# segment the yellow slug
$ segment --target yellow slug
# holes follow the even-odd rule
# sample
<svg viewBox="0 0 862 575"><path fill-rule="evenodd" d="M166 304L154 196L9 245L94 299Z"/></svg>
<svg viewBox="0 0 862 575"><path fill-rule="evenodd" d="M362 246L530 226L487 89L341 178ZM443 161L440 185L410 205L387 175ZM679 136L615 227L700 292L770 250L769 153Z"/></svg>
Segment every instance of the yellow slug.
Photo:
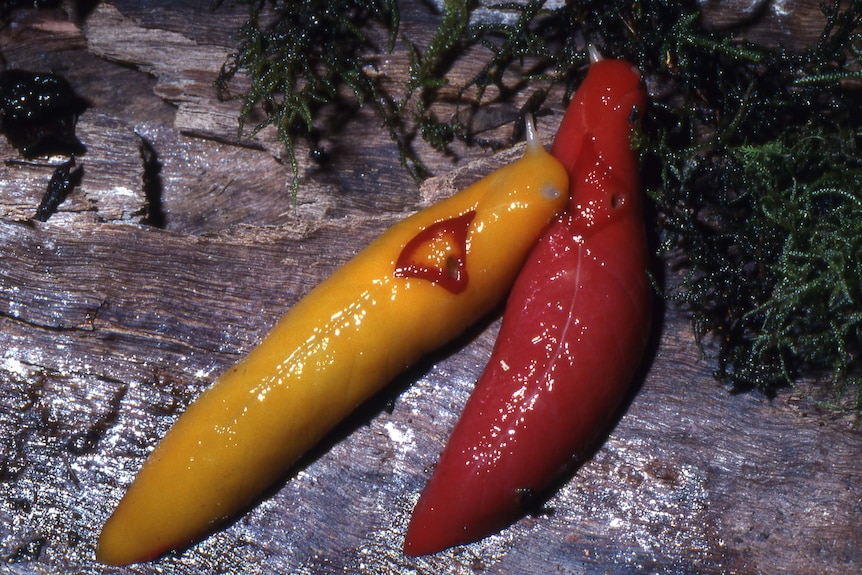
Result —
<svg viewBox="0 0 862 575"><path fill-rule="evenodd" d="M568 177L562 165L541 147L528 121L528 144L524 157L492 173L466 189L395 224L298 302L245 359L227 371L185 411L150 455L101 532L96 553L99 562L117 565L148 560L198 541L229 518L244 510L342 419L420 357L455 338L503 300L534 242L552 217L567 204Z"/></svg>

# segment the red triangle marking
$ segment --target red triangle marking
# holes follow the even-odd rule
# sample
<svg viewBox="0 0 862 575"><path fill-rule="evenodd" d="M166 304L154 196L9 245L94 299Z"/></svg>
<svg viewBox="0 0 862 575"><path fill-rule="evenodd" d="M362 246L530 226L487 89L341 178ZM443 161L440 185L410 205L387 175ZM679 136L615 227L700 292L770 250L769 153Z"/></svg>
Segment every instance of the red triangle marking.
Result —
<svg viewBox="0 0 862 575"><path fill-rule="evenodd" d="M467 251L466 247L467 231L476 214L474 210L463 215L434 223L421 231L404 246L396 262L394 273L395 277L425 279L455 294L465 291L468 283L466 264ZM446 255L445 263L441 266L430 266L416 260L416 254L421 248L448 236L454 240L456 247L451 254Z"/></svg>

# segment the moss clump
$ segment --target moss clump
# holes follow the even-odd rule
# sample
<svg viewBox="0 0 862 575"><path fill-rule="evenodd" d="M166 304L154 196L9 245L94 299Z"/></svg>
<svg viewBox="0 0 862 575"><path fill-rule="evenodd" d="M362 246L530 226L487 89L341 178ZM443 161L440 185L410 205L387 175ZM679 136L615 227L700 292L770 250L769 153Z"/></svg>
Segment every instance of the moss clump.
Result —
<svg viewBox="0 0 862 575"><path fill-rule="evenodd" d="M859 55L862 3L854 2L844 11L836 4L824 9L825 26L818 43L801 52L749 45L698 28L694 14L683 15L670 29L663 47L664 62L654 69L653 80L667 83L674 91L652 104L641 145L644 158L657 176L648 190L658 209L664 252L682 254L687 274L670 294L690 309L697 335L718 358L717 377L739 389L758 388L769 392L804 375L829 373L839 395L848 392L853 407L862 408L862 380L858 371L862 328L862 276L860 270L862 211L862 118L858 104Z"/></svg>
<svg viewBox="0 0 862 575"><path fill-rule="evenodd" d="M430 174L410 144L418 134L436 149L443 151L456 138L471 140L472 136L459 115L441 122L431 109L442 87L450 85L447 74L470 48L483 47L487 61L465 85L457 87L458 98L469 106L477 107L487 87L493 85L499 88L498 100L508 98L532 78L553 79L544 72L555 67L557 58L547 44L561 34L552 13L542 8L546 0L529 0L524 4L516 2L498 5L494 9L516 15L511 24L471 23L470 18L476 3L465 0L443 0L437 30L424 48L399 32L400 18L397 0L301 0L294 2L240 0L236 3L249 5L249 18L238 32L239 46L224 65L216 84L225 97L232 97L229 88L238 71L247 72L252 86L238 97L244 101L239 120L239 133L244 135L246 122L255 109L262 108L266 117L249 131L251 135L270 125L276 125L279 137L285 144L294 174L293 197L295 201L299 175L295 144L297 138L307 138L313 147L314 134L323 129L321 109L337 102L344 109L366 104L373 107L399 149L401 163L418 182ZM385 89L374 63L383 52L392 50L399 40L403 42L410 58L409 80L400 92ZM535 68L526 73L518 72L513 86L506 83L506 72L529 58L535 59ZM373 39L383 31L386 36L385 46L376 45ZM344 102L343 86L347 88L353 102ZM476 91L467 97L470 87Z"/></svg>
<svg viewBox="0 0 862 575"><path fill-rule="evenodd" d="M243 136L246 120L258 104L265 110L265 118L251 130L252 135L269 125L275 125L280 139L285 143L294 175L292 190L294 199L298 190L298 167L294 143L297 134L307 136L315 131L317 111L321 106L342 100L341 87L347 87L360 104L371 103L380 114L396 141L402 142L396 128L398 118L391 97L379 86L379 81L368 67L372 56L381 50L371 39L367 28L377 26L389 29L389 46L394 43L399 24L399 13L395 0L299 0L273 3L272 14L267 14L268 25L261 24L266 3L255 0L239 0L241 4L249 4L249 18L239 31L239 44L237 50L225 63L216 84L224 94L228 94L228 85L239 70L247 71L251 79L251 87L241 97L244 101L239 120L239 134ZM402 155L406 163L410 155L406 146L402 146Z"/></svg>

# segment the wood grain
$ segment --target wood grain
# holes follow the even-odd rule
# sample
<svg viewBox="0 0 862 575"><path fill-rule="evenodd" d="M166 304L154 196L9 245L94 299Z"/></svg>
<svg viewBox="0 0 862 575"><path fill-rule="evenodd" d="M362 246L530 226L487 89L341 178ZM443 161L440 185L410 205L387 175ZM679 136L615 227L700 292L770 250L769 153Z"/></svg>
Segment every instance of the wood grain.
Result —
<svg viewBox="0 0 862 575"><path fill-rule="evenodd" d="M476 148L459 148L457 158L419 150L438 177L419 189L397 163L394 146L368 111L328 145L335 160L323 167L302 156L302 187L296 207L290 202L290 170L271 131L237 142L237 101L219 101L212 83L245 16L241 8L204 11L193 1L101 2L84 18L65 11L18 11L0 32L0 49L7 66L62 73L92 105L80 119L78 136L86 146L84 182L45 224L31 220L57 157L25 163L4 139L0 145L0 355L0 573L501 573L673 573L853 573L862 569L862 470L858 465L862 435L851 418L820 407L805 382L770 399L754 394L731 395L711 378L711 363L701 357L684 314L671 306L663 310L649 361L625 411L604 444L547 500L544 511L478 543L417 560L405 558L399 550L410 511L490 351L499 322L495 316L406 374L346 422L249 512L191 549L155 562L115 570L93 562L93 549L99 530L151 447L198 392L258 342L271 324L309 289L395 220L519 154L519 148L495 154ZM751 34L806 43L816 26L817 3L797 2L759 8L768 15ZM144 137L157 155L165 226L147 226L140 143ZM434 16L419 2L403 9L404 25L430 36ZM708 2L708 18L716 27L740 17L740 3ZM402 47L383 68L394 83L404 78L406 57ZM549 138L563 110L556 99L540 129ZM500 116L514 117L517 101Z"/></svg>

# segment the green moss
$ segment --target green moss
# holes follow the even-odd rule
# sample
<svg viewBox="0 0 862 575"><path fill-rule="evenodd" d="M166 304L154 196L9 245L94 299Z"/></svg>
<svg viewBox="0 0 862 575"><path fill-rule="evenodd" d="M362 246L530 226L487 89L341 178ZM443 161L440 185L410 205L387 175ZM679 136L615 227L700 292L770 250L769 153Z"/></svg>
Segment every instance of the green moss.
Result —
<svg viewBox="0 0 862 575"><path fill-rule="evenodd" d="M408 98L418 89L433 90L447 84L445 73L454 58L457 51L462 48L464 33L468 26L470 13L468 0L444 0L440 23L435 33L428 44L427 48L423 51L413 43L409 43L410 63L407 90Z"/></svg>
<svg viewBox="0 0 862 575"><path fill-rule="evenodd" d="M360 104L369 103L377 110L396 141L398 119L393 102L367 67L372 55L379 53L380 48L371 41L368 28L376 25L389 31L389 49L394 43L399 24L399 13L395 0L296 0L274 3L268 25L261 24L265 3L257 0L245 0L237 3L249 5L249 19L238 32L239 44L237 50L225 63L216 84L226 96L229 92L229 84L239 70L245 70L251 78L250 90L240 96L244 103L239 118L239 134L244 136L246 120L258 105L266 112L265 118L249 132L253 135L268 125L276 125L279 139L285 143L294 176L292 190L295 201L299 183L299 173L294 143L296 137L310 134L316 130L317 111L323 106L338 101L343 97L339 89L346 86ZM405 146L402 154L406 165L411 155Z"/></svg>
<svg viewBox="0 0 862 575"><path fill-rule="evenodd" d="M653 103L640 144L645 163L654 167L656 175L648 190L659 212L664 253L682 255L686 274L670 295L688 308L705 351L714 351L718 361L716 376L739 389L759 388L768 392L806 375L829 374L837 392L858 409L862 406L862 382L858 373L862 327L862 276L858 261L862 251L862 128L857 89L847 83L859 75L858 49L862 3L854 2L843 12L836 4L824 9L825 27L819 43L799 53L748 45L729 44L732 39L685 25L684 31L671 32L665 45L665 64L654 68L654 80L671 83L675 92Z"/></svg>
<svg viewBox="0 0 862 575"><path fill-rule="evenodd" d="M456 137L471 142L471 135L458 114L442 122L431 109L440 88L449 85L448 73L470 48L483 47L487 63L463 86L456 87L459 103L476 110L488 85L499 87L498 101L511 97L530 79L554 80L544 72L558 65L554 54L547 46L547 39L560 36L560 28L552 12L541 10L545 0L528 0L526 4L501 4L494 9L518 15L513 24L470 23L470 17L477 3L465 0L444 0L437 30L424 47L399 33L400 20L397 0L299 0L295 2L265 2L261 0L238 0L238 4L249 5L249 18L238 32L239 44L224 66L216 84L225 97L231 97L230 86L237 72L244 71L251 77L252 87L237 96L244 101L239 120L239 135L246 135L246 122L256 108L265 111L265 119L248 131L251 136L269 125L277 126L279 139L284 142L292 166L294 202L300 183L295 141L328 128L321 125L324 106L344 101L340 87L347 86L356 104L373 106L399 150L401 162L417 182L430 174L410 144L418 134L437 150L445 151ZM400 37L410 57L409 76L403 90L387 91L374 70L375 59L384 50L391 50ZM516 73L513 85L506 85L506 72L529 58L537 59L532 70ZM382 29L388 31L387 47L376 46L372 40ZM476 88L475 94L466 95L468 88Z"/></svg>

